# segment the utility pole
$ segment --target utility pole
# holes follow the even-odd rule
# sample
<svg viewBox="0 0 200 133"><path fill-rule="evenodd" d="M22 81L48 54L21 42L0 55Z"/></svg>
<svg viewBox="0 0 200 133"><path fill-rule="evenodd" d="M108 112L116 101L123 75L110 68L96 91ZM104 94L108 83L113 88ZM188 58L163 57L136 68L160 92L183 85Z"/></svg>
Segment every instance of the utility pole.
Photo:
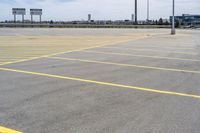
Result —
<svg viewBox="0 0 200 133"><path fill-rule="evenodd" d="M175 15L174 17L175 13L175 0L173 0L172 9L172 24L171 35L175 35L176 34L175 27Z"/></svg>
<svg viewBox="0 0 200 133"><path fill-rule="evenodd" d="M135 22L137 25L137 0L135 0Z"/></svg>

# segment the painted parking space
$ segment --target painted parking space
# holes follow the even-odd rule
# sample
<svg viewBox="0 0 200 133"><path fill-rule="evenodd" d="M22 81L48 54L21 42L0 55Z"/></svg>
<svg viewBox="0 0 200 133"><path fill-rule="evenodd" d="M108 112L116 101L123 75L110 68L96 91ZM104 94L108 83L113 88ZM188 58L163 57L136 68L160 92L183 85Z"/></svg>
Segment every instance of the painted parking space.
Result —
<svg viewBox="0 0 200 133"><path fill-rule="evenodd" d="M5 66L5 67L9 69L26 71L31 72L37 72L50 74L54 74L60 76L78 77L82 79L98 81L107 82L111 82L115 84L129 85L147 88L155 88L159 90L169 91L169 89L174 89L178 93L185 93L185 89L186 87L191 89L194 95L198 94L199 92L195 86L198 86L196 79L198 79L200 72L197 65L200 61L200 60L196 59L188 59L183 57L181 58L170 57L170 55L164 56L164 57L150 50L149 52L155 56L147 56L143 51L139 51L141 55L138 55L133 52L132 53L126 52L130 48L126 48L127 45L134 44L143 40L138 40L136 41L119 44L115 45L123 48L118 48L116 49L122 53L116 53L113 46L97 46L80 50L68 52L63 52L45 56L41 57L37 57L30 60L22 60L22 63ZM139 59L131 58L127 59L127 56L139 57ZM186 79L189 83L183 83ZM145 40L151 40L150 38L146 38ZM101 60L94 60L99 58L100 56ZM73 54L74 56L80 58L73 58ZM115 82L111 81L116 78ZM109 51L105 51L108 47ZM108 55L112 55L110 59ZM195 75L191 78L191 74ZM122 81L121 77L125 77ZM175 83L171 83L171 81L175 81ZM171 84L171 86L167 86L167 84ZM91 56L95 59L90 59ZM195 57L196 55L190 55ZM164 61L168 59L168 62ZM108 61L103 61L106 59ZM142 63L140 64L141 59ZM152 40L154 40L153 36ZM102 48L104 52L102 52ZM182 85L178 85L182 83ZM117 59L122 58L119 60ZM142 64L145 63L145 65Z"/></svg>
<svg viewBox="0 0 200 133"><path fill-rule="evenodd" d="M73 133L79 132L86 133L102 131L106 128L107 130L116 129L116 131L144 131L142 127L146 127L145 130L149 130L153 127L159 127L162 131L169 132L199 131L199 116L200 82L199 56L196 48L196 44L187 36L178 36L165 44L165 49L162 44L156 44L163 41L170 40L168 35L159 35L160 41L155 36L145 39L113 44L108 46L103 46L93 47L71 51L66 51L58 53L54 53L6 63L0 66L0 81L1 85L0 90L0 124L10 126L25 132L44 133L48 132ZM150 46L136 51L132 50L137 45L140 47ZM183 39L182 43L176 44ZM151 48L156 46L156 50ZM171 53L170 48L174 48ZM186 47L190 48L187 51ZM193 128L187 128L188 126Z"/></svg>

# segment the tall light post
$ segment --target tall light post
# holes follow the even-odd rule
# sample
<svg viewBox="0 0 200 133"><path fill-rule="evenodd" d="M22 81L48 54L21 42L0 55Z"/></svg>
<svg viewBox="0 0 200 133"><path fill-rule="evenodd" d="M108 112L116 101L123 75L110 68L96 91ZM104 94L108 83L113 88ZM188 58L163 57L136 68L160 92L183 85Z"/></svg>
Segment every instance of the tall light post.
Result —
<svg viewBox="0 0 200 133"><path fill-rule="evenodd" d="M174 17L175 13L175 0L173 0L173 5L172 9L173 7L172 12L172 25L171 34L174 35L176 34L175 27L175 15Z"/></svg>
<svg viewBox="0 0 200 133"><path fill-rule="evenodd" d="M135 22L137 25L137 0L135 0Z"/></svg>
<svg viewBox="0 0 200 133"><path fill-rule="evenodd" d="M149 0L147 0L147 22L149 22Z"/></svg>

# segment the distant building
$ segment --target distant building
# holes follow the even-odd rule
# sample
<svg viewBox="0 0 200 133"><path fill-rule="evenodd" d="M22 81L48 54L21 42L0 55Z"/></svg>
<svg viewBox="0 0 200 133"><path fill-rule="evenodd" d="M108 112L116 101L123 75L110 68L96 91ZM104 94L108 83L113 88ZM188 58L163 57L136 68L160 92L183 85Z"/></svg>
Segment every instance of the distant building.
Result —
<svg viewBox="0 0 200 133"><path fill-rule="evenodd" d="M181 16L175 16L175 22L178 21L182 24L187 25L191 25L200 24L200 15L192 15L188 14L184 14ZM172 16L170 16L170 22L172 22Z"/></svg>
<svg viewBox="0 0 200 133"><path fill-rule="evenodd" d="M131 21L134 22L135 20L134 21L135 17L134 14L131 14Z"/></svg>
<svg viewBox="0 0 200 133"><path fill-rule="evenodd" d="M91 14L88 14L88 22L91 22Z"/></svg>
<svg viewBox="0 0 200 133"><path fill-rule="evenodd" d="M169 19L163 19L163 23L169 23Z"/></svg>

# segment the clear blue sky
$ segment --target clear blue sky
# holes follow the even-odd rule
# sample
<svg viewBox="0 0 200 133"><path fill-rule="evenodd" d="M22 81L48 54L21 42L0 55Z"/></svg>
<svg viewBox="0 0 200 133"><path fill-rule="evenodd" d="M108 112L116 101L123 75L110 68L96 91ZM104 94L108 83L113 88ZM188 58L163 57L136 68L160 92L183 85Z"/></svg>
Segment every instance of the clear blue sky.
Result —
<svg viewBox="0 0 200 133"><path fill-rule="evenodd" d="M66 21L71 20L80 20L87 19L87 14L90 13L92 14L92 19L105 19L109 20L130 19L131 13L135 12L134 11L134 0L0 0L0 21L5 20L9 20L13 19L12 13L11 11L12 7L23 7L27 9L26 19L30 19L29 10L31 8L42 8L44 11L43 19L48 20L62 20ZM171 10L172 0L150 0L151 12L150 19L159 19L160 17L165 18L169 18L169 15L171 15ZM181 15L182 13L191 14L200 14L200 0L176 0L176 15ZM138 16L140 20L146 19L146 0L138 0Z"/></svg>

